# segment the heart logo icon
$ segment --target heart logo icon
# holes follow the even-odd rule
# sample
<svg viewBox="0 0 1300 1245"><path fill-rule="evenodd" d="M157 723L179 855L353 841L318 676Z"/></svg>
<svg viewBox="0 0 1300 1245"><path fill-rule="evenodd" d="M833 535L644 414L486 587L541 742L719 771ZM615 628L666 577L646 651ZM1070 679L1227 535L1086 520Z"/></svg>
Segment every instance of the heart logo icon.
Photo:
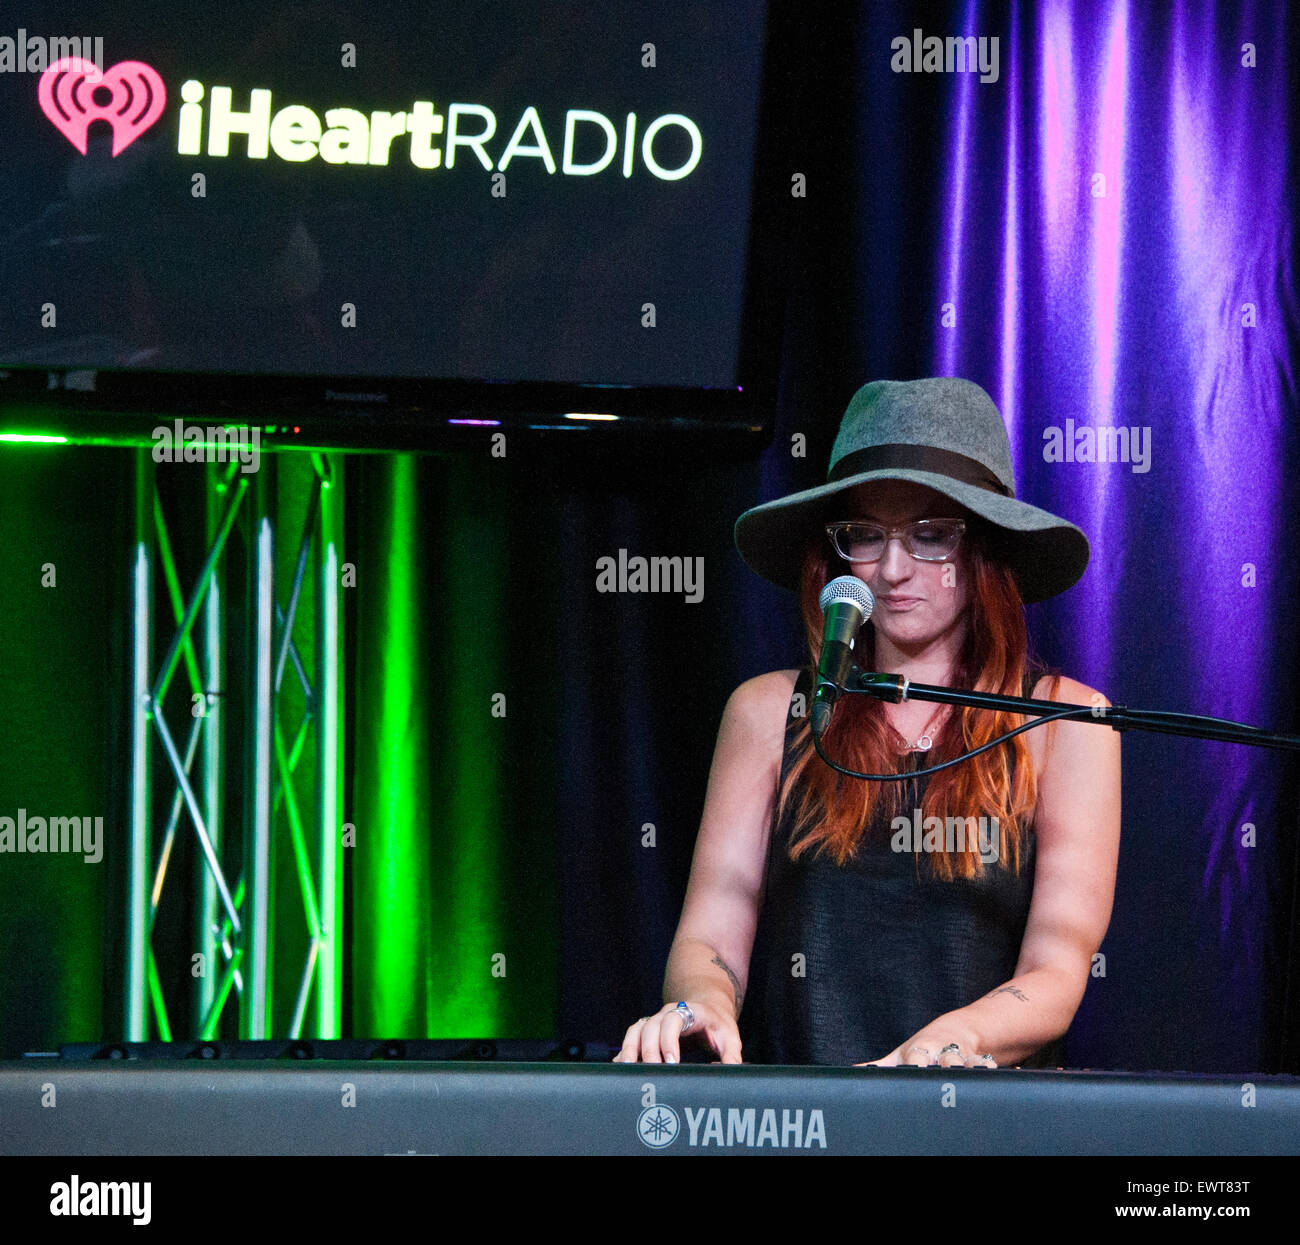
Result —
<svg viewBox="0 0 1300 1245"><path fill-rule="evenodd" d="M84 156L87 152L89 125L102 120L111 126L113 134L112 157L116 156L158 120L166 105L166 90L160 75L151 67L139 61L123 61L101 73L94 62L77 57L62 58L47 68L39 79L38 100L45 115Z"/></svg>

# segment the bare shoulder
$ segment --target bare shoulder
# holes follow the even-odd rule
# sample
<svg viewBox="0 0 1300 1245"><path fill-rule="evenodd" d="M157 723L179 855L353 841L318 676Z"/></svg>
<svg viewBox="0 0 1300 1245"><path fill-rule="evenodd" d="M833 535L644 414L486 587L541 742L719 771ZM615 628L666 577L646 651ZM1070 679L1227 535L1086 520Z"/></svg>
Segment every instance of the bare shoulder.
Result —
<svg viewBox="0 0 1300 1245"><path fill-rule="evenodd" d="M765 783L776 778L784 748L786 728L792 697L799 672L795 670L779 670L759 675L743 682L731 694L726 705L719 730L718 761L729 770L735 767L749 775L749 781L757 781L760 775Z"/></svg>
<svg viewBox="0 0 1300 1245"><path fill-rule="evenodd" d="M740 684L729 697L723 716L722 731L726 734L739 735L753 746L762 750L761 755L779 757L784 745L785 729L799 670L779 670L756 676Z"/></svg>
<svg viewBox="0 0 1300 1245"><path fill-rule="evenodd" d="M1045 967L1072 983L1071 1016L1087 984L1091 960L1105 935L1113 905L1121 824L1120 737L1109 725L1089 719L1054 722L1026 733L1039 778L1034 822L1037 844L1033 894L1016 975ZM1095 707L1109 703L1103 694L1075 679L1060 676L1054 689L1049 679L1039 680L1034 698Z"/></svg>
<svg viewBox="0 0 1300 1245"><path fill-rule="evenodd" d="M740 684L731 695L728 705L747 718L752 714L757 720L768 721L775 712L782 722L788 713L790 703L800 671L796 670L779 670L758 675Z"/></svg>
<svg viewBox="0 0 1300 1245"><path fill-rule="evenodd" d="M1101 786L1107 790L1118 783L1120 744L1119 734L1106 724L1092 721L1075 720L1055 722L1026 734L1037 773L1051 794L1067 791L1077 795L1080 788ZM1034 698L1098 708L1109 706L1111 702L1102 692L1075 679L1063 676L1044 676L1034 687Z"/></svg>
<svg viewBox="0 0 1300 1245"><path fill-rule="evenodd" d="M676 941L695 939L712 947L735 972L743 988L755 930L789 708L798 671L774 671L745 681L732 692L722 716L687 890Z"/></svg>
<svg viewBox="0 0 1300 1245"><path fill-rule="evenodd" d="M1058 676L1044 675L1035 685L1032 696L1037 699L1049 699L1061 702L1103 706L1110 703L1102 693L1072 678L1062 675Z"/></svg>

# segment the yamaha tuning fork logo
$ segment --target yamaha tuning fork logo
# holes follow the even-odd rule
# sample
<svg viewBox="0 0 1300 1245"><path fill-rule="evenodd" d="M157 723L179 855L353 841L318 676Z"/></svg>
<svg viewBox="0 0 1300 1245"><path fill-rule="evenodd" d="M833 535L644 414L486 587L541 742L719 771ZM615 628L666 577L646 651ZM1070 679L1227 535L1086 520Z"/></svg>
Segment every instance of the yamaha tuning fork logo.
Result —
<svg viewBox="0 0 1300 1245"><path fill-rule="evenodd" d="M498 133L498 116L481 103L449 102L441 113L429 99L417 99L402 111L364 111L342 102L323 111L293 101L276 108L272 90L260 87L237 93L234 88L189 79L180 86L177 155L264 160L272 155L284 162L387 167L391 156L405 154L411 166L423 170L453 170L458 154L471 157L488 172L502 173L515 160L534 160L551 175L590 177L612 170L630 179L639 168L659 181L679 181L696 170L703 154L703 136L696 122L681 113L665 113L646 122L635 111L614 119L591 109L571 108L565 112L562 129L548 128L537 106L524 107L503 148L491 150ZM169 95L159 73L143 61L123 61L105 70L83 57L64 57L51 64L39 78L38 100L48 120L85 156L91 124L105 121L112 129L114 158L160 119Z"/></svg>
<svg viewBox="0 0 1300 1245"><path fill-rule="evenodd" d="M680 1121L676 1112L666 1105L657 1103L647 1107L641 1112L637 1122L637 1135L643 1143L652 1149L662 1149L672 1144L680 1132Z"/></svg>

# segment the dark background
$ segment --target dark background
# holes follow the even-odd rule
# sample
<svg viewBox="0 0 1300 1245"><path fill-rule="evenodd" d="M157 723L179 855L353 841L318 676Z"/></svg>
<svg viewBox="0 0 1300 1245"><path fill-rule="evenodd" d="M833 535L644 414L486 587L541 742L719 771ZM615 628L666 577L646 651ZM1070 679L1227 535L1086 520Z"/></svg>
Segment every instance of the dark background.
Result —
<svg viewBox="0 0 1300 1245"><path fill-rule="evenodd" d="M1020 496L1078 521L1093 541L1093 563L1079 587L1029 612L1038 654L1123 704L1211 713L1296 732L1297 304L1294 279L1295 134L1294 17L1284 5L1239 4L1194 11L1076 3L1044 7L860 5L790 27L804 69L788 83L803 124L786 164L808 176L790 243L794 272L771 446L760 456L734 462L677 441L648 456L514 442L504 461L487 455L358 457L348 461L348 555L364 572L349 607L349 812L361 825L394 818L412 855L358 861L352 883L351 1033L459 1037L466 1013L503 1036L614 1037L658 1002L664 961L678 916L720 711L738 681L804 660L793 600L747 572L731 546L730 525L747 506L820 481L843 406L865 380L959 373L986 385L1009 420ZM1295 937L1296 765L1286 754L1146 736L1125 738L1124 835L1104 976L1094 977L1066 1045L1071 1067L1295 1072ZM126 451L21 448L0 453L0 500L10 538L0 544L3 782L0 807L119 807L130 463ZM0 858L0 1042L5 1052L120 1034L120 895L112 871L61 861L39 872ZM913 28L1001 37L1001 82L890 73L890 39ZM597 593L595 560L618 552L704 558L705 600ZM1152 426L1153 468L1045 462L1042 432L1065 421ZM453 1010L464 983L456 957L483 920L528 964L493 1003ZM380 864L429 903L411 920L385 921L374 892ZM505 687L516 707L496 737L461 709ZM447 813L480 780L491 796L483 826L449 827ZM387 779L395 754L420 778L418 795L393 812ZM415 967L380 1000L376 965L398 945ZM57 596L39 589L39 564L62 566ZM1244 40L1260 49L1253 77L1238 65ZM1259 309L1253 335L1239 321L1245 302ZM1108 198L1091 193L1098 170L1110 174ZM657 826L657 848L640 846L645 823ZM1256 847L1241 846L1243 824L1257 827Z"/></svg>

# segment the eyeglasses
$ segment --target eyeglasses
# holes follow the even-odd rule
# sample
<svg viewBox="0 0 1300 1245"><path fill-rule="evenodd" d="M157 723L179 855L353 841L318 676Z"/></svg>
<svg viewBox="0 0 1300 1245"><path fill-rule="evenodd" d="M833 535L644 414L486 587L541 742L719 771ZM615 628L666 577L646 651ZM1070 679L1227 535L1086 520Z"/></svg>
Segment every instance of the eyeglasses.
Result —
<svg viewBox="0 0 1300 1245"><path fill-rule="evenodd" d="M965 530L965 521L955 518L920 519L898 528L886 528L878 523L855 521L826 524L826 531L839 556L849 562L875 562L883 556L889 539L901 534L906 549L914 559L930 562L944 561L954 553Z"/></svg>

